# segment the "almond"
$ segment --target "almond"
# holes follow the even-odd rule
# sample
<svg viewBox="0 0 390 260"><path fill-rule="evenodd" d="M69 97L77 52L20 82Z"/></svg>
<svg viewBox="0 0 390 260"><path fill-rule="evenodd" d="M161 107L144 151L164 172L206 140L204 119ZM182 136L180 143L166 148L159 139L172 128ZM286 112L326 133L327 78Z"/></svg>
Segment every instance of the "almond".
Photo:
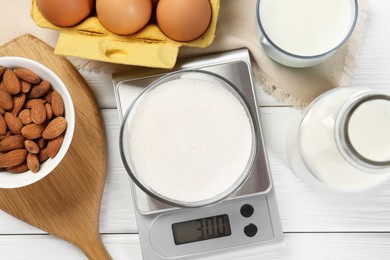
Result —
<svg viewBox="0 0 390 260"><path fill-rule="evenodd" d="M20 81L16 74L10 69L6 69L3 76L3 80L6 90L11 94L18 94L21 90L21 86Z"/></svg>
<svg viewBox="0 0 390 260"><path fill-rule="evenodd" d="M41 150L38 155L38 159L40 163L42 163L46 161L48 158L49 160L49 157L47 153L47 148L45 148Z"/></svg>
<svg viewBox="0 0 390 260"><path fill-rule="evenodd" d="M7 169L8 172L15 173L22 173L27 171L28 169L27 163L25 162L22 163L15 166L9 167Z"/></svg>
<svg viewBox="0 0 390 260"><path fill-rule="evenodd" d="M51 97L51 104L54 115L58 117L61 116L63 116L64 112L64 104L61 96L58 91L53 91L53 93Z"/></svg>
<svg viewBox="0 0 390 260"><path fill-rule="evenodd" d="M31 108L34 103L40 103L45 104L46 102L46 100L44 99L28 99L26 103L25 104L25 108Z"/></svg>
<svg viewBox="0 0 390 260"><path fill-rule="evenodd" d="M45 125L43 124L36 124L32 123L27 125L22 128L21 132L24 138L31 140L39 138L42 136L42 133L45 129Z"/></svg>
<svg viewBox="0 0 390 260"><path fill-rule="evenodd" d="M22 93L18 94L13 97L13 101L14 105L12 111L10 112L16 116L17 116L21 110L22 110L25 103L26 97L26 95Z"/></svg>
<svg viewBox="0 0 390 260"><path fill-rule="evenodd" d="M6 69L2 66L0 66L0 78L2 76L5 70Z"/></svg>
<svg viewBox="0 0 390 260"><path fill-rule="evenodd" d="M26 160L27 154L27 150L23 149L16 149L4 154L1 154L0 157L0 167L3 168L12 167L20 164Z"/></svg>
<svg viewBox="0 0 390 260"><path fill-rule="evenodd" d="M33 122L37 124L41 124L46 121L46 110L45 106L41 103L37 102L38 103L33 104L31 110L31 118Z"/></svg>
<svg viewBox="0 0 390 260"><path fill-rule="evenodd" d="M35 173L37 173L39 169L39 165L40 166L38 158L36 154L29 153L27 156L27 165L30 170Z"/></svg>
<svg viewBox="0 0 390 260"><path fill-rule="evenodd" d="M46 147L47 144L47 140L43 138L39 138L37 142L39 149L44 149L42 148Z"/></svg>
<svg viewBox="0 0 390 260"><path fill-rule="evenodd" d="M3 89L0 88L0 107L4 109L4 110L8 110L12 109L13 105L13 100L11 96L8 92Z"/></svg>
<svg viewBox="0 0 390 260"><path fill-rule="evenodd" d="M44 96L49 91L51 87L49 81L45 80L43 82L42 80L39 84L32 87L28 96L28 97L32 99L36 98L40 98Z"/></svg>
<svg viewBox="0 0 390 260"><path fill-rule="evenodd" d="M29 109L25 109L23 110L19 113L18 117L21 121L23 125L26 125L31 123L32 122L31 115L31 110Z"/></svg>
<svg viewBox="0 0 390 260"><path fill-rule="evenodd" d="M20 119L18 118L13 114L9 112L6 112L4 117L9 130L14 134L17 135L21 134L21 130L23 127L23 125Z"/></svg>
<svg viewBox="0 0 390 260"><path fill-rule="evenodd" d="M0 89L2 89L6 91L7 91L5 87L5 85L3 81L0 81Z"/></svg>
<svg viewBox="0 0 390 260"><path fill-rule="evenodd" d="M0 116L0 135L5 135L7 131L7 126L3 115L1 113Z"/></svg>
<svg viewBox="0 0 390 260"><path fill-rule="evenodd" d="M25 140L24 143L24 145L26 149L29 153L38 154L40 150L40 149L38 145L38 144L31 140ZM1 146L1 142L0 144Z"/></svg>
<svg viewBox="0 0 390 260"><path fill-rule="evenodd" d="M49 91L45 96L45 101L46 99L47 103L50 103L51 105L51 99L53 92L54 91Z"/></svg>
<svg viewBox="0 0 390 260"><path fill-rule="evenodd" d="M0 114L3 115L5 114L5 110L4 109L0 107Z"/></svg>
<svg viewBox="0 0 390 260"><path fill-rule="evenodd" d="M37 84L41 81L38 75L30 70L28 69L22 68L18 68L14 70L14 71L18 78L19 78L23 80L33 84Z"/></svg>
<svg viewBox="0 0 390 260"><path fill-rule="evenodd" d="M46 113L46 117L49 121L53 116L53 113L51 105L48 103L45 104Z"/></svg>
<svg viewBox="0 0 390 260"><path fill-rule="evenodd" d="M11 151L11 150L24 148L24 137L20 135L14 135L7 137L0 142L0 152L3 153Z"/></svg>
<svg viewBox="0 0 390 260"><path fill-rule="evenodd" d="M43 132L42 135L43 138L48 139L53 139L57 137L62 134L65 130L67 126L67 122L65 118L60 116L55 118L51 121L49 123L46 128Z"/></svg>
<svg viewBox="0 0 390 260"><path fill-rule="evenodd" d="M56 155L61 147L61 146L63 142L64 137L65 136L61 135L56 138L49 140L46 148L47 152L47 155L52 158Z"/></svg>
<svg viewBox="0 0 390 260"><path fill-rule="evenodd" d="M12 133L9 131L7 131L6 134L2 135L0 135L0 141L4 140L6 137L11 136L12 136Z"/></svg>
<svg viewBox="0 0 390 260"><path fill-rule="evenodd" d="M31 87L31 83L27 82L23 80L21 82L21 89L22 93L28 93L30 91Z"/></svg>

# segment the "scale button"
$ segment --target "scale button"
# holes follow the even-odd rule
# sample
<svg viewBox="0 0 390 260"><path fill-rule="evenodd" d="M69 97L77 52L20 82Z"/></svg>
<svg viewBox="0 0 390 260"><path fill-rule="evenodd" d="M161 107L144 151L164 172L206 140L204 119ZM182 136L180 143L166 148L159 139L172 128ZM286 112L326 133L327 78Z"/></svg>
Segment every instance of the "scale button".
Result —
<svg viewBox="0 0 390 260"><path fill-rule="evenodd" d="M251 224L248 225L244 227L244 232L248 237L252 237L256 235L258 231L258 230L257 226L251 223Z"/></svg>
<svg viewBox="0 0 390 260"><path fill-rule="evenodd" d="M246 204L242 206L240 210L241 215L247 218L251 217L253 215L254 211L254 210L253 206L249 205L250 204Z"/></svg>

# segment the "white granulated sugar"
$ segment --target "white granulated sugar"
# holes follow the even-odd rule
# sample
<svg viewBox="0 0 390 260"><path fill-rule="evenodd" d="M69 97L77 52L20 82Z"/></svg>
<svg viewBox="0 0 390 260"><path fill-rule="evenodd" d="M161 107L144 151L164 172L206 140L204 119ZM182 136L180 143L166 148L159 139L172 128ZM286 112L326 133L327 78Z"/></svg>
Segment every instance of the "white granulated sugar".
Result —
<svg viewBox="0 0 390 260"><path fill-rule="evenodd" d="M210 199L220 194L237 181L247 165L251 154L252 146L252 125L240 101L228 90L218 82L208 81L200 79L188 79L182 78L167 82L148 93L139 105L129 128L131 155L137 176L159 195L172 200L187 202L194 202Z"/></svg>

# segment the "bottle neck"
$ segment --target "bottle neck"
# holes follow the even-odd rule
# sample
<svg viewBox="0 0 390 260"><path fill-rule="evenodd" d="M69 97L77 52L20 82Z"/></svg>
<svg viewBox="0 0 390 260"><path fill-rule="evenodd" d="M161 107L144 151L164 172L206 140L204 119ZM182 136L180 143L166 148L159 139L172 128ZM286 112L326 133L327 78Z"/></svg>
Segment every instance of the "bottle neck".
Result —
<svg viewBox="0 0 390 260"><path fill-rule="evenodd" d="M390 94L367 91L359 94L350 98L348 102L341 108L336 118L335 135L337 145L340 152L347 161L355 167L364 172L373 173L390 173Z"/></svg>

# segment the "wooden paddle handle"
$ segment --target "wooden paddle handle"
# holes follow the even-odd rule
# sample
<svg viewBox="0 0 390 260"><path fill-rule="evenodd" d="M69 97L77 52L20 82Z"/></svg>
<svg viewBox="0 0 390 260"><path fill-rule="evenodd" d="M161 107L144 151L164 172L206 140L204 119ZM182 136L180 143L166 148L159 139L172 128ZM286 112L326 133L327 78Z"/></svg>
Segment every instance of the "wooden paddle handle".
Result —
<svg viewBox="0 0 390 260"><path fill-rule="evenodd" d="M102 241L100 237L98 236L99 237L95 237L95 239L89 240L87 237L83 243L79 243L78 245L80 248L90 260L111 260L112 258L109 254Z"/></svg>

